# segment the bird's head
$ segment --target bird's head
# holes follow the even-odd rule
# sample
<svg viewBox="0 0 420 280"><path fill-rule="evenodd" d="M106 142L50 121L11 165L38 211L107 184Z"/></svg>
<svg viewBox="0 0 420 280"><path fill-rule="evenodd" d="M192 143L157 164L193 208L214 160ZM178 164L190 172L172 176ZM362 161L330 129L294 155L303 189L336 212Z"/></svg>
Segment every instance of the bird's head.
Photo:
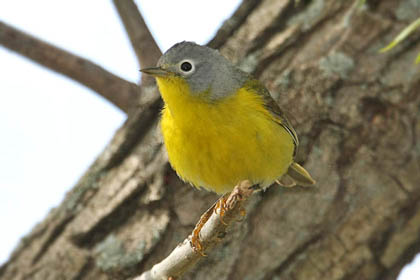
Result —
<svg viewBox="0 0 420 280"><path fill-rule="evenodd" d="M159 85L173 86L177 87L177 83L185 83L188 89L182 94L189 94L195 96L200 96L211 101L222 99L235 93L246 81L248 75L236 67L216 50L190 42L182 42L176 44L163 54L157 63L157 67L148 68L140 70L144 73L152 75L157 79Z"/></svg>

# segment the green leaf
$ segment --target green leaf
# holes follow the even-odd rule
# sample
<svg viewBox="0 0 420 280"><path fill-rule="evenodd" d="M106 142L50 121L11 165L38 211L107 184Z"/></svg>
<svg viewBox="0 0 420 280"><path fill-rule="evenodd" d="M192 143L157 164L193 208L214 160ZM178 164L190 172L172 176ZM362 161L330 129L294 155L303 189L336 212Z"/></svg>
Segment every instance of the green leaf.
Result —
<svg viewBox="0 0 420 280"><path fill-rule="evenodd" d="M417 64L420 63L420 52L416 59L415 63Z"/></svg>
<svg viewBox="0 0 420 280"><path fill-rule="evenodd" d="M419 18L413 22L402 31L399 34L390 44L383 48L378 52L382 53L388 51L394 47L402 41L408 36L416 29L420 27L420 18Z"/></svg>

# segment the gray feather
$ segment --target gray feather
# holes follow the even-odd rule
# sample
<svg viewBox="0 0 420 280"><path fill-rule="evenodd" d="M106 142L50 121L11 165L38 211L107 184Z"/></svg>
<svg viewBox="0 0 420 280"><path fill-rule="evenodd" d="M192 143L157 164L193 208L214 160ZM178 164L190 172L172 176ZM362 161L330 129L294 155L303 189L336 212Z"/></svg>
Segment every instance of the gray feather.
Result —
<svg viewBox="0 0 420 280"><path fill-rule="evenodd" d="M204 92L209 92L209 98L214 101L228 96L236 92L243 85L247 78L247 74L239 70L216 50L190 42L181 42L172 47L162 56L158 62L158 66L163 67L184 77L187 81L193 93L200 94ZM195 65L195 72L190 75L184 75L177 66L182 60L191 60Z"/></svg>

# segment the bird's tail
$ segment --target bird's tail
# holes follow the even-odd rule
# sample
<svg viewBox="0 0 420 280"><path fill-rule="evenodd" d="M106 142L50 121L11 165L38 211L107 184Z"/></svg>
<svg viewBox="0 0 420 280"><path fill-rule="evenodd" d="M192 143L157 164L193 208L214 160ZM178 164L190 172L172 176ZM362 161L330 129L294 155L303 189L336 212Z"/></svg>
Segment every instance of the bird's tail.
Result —
<svg viewBox="0 0 420 280"><path fill-rule="evenodd" d="M302 167L302 166L295 162L293 162L289 167L287 172L281 179L277 180L277 183L283 186L288 187L292 187L296 185L305 186L310 186L315 184L316 182L311 176L308 171Z"/></svg>

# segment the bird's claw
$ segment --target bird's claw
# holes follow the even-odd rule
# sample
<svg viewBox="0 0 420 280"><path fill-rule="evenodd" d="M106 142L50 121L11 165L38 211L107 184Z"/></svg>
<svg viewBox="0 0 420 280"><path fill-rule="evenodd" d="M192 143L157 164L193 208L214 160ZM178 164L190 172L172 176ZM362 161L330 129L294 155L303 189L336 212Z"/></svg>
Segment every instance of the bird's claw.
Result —
<svg viewBox="0 0 420 280"><path fill-rule="evenodd" d="M254 191L253 186L247 185L243 188L239 185L230 193L228 193L219 198L219 200L209 209L201 216L199 221L196 225L192 233L190 240L191 245L194 251L205 257L203 246L200 241L200 234L201 230L205 224L210 218L213 213L214 212L219 214L219 218L221 223L227 226L227 223L223 219L227 211L233 209L237 203L244 199L244 197L249 196ZM246 214L245 210L242 206L240 209L240 214L243 218Z"/></svg>

